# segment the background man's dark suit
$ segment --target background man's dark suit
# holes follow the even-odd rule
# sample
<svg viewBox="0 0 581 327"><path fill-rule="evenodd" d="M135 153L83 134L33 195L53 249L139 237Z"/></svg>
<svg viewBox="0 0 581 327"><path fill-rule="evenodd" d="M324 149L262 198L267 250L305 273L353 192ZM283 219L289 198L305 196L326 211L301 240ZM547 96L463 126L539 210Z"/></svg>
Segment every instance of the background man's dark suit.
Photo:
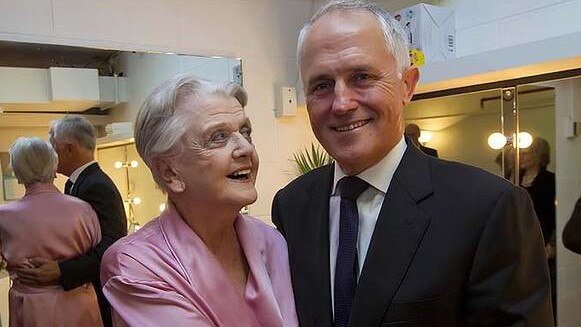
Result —
<svg viewBox="0 0 581 327"><path fill-rule="evenodd" d="M100 224L102 236L101 242L94 248L82 256L70 260L58 262L61 273L61 285L66 290L74 289L88 282L92 282L96 291L103 320L105 326L111 326L111 316L110 307L103 294L99 278L101 258L107 248L120 238L127 234L127 223L122 198L113 182L100 168L96 162L82 171L69 194L88 202L97 214Z"/></svg>
<svg viewBox="0 0 581 327"><path fill-rule="evenodd" d="M541 232L528 196L524 190L479 169L426 156L408 142L407 149L389 187L373 235L356 291L349 325L354 327L399 326L453 327L458 326L552 326L549 281ZM329 165L302 176L277 193L273 204L272 219L288 241L293 285L299 319L302 327L329 327L333 325L329 270L329 200L333 179L333 166Z"/></svg>
<svg viewBox="0 0 581 327"><path fill-rule="evenodd" d="M434 157L438 158L438 154L437 150L432 148L426 147L422 145L420 145L420 150L426 154L431 156Z"/></svg>

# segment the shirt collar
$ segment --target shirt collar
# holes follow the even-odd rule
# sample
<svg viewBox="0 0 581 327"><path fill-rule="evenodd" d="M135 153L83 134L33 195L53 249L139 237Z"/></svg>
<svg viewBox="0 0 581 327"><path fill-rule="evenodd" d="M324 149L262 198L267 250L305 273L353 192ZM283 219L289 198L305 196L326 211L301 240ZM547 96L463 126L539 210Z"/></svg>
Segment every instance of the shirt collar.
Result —
<svg viewBox="0 0 581 327"><path fill-rule="evenodd" d="M365 170L356 176L364 180L376 189L384 193L386 193L392 178L407 148L407 145L403 137L400 140L385 157L373 166ZM332 191L332 195L336 195L336 187L339 180L347 175L343 172L337 163L335 161L334 168L334 179Z"/></svg>
<svg viewBox="0 0 581 327"><path fill-rule="evenodd" d="M69 176L69 180L74 184L77 180L81 173L89 166L97 162L94 160L91 161L79 167Z"/></svg>

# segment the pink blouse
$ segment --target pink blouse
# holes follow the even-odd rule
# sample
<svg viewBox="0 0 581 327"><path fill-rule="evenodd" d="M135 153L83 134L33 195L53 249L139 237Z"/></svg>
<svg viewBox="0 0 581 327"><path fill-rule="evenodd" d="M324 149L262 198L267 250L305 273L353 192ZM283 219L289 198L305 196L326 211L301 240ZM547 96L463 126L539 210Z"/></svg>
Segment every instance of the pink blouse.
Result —
<svg viewBox="0 0 581 327"><path fill-rule="evenodd" d="M287 249L284 239L276 230L255 218L239 215L235 222L236 231L249 266L249 272L244 297L240 295L222 267L203 242L181 218L170 204L161 215L136 232L122 239L109 248L103 257L101 269L101 279L104 293L112 305L114 326L137 326L204 327L209 326L222 327L242 326L293 327L298 326L291 283Z"/></svg>

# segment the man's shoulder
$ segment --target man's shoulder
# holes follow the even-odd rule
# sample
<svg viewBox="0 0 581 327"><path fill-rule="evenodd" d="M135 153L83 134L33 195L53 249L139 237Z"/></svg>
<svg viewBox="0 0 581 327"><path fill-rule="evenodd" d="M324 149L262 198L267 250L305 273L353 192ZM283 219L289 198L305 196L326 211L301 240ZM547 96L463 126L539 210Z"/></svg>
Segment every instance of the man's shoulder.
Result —
<svg viewBox="0 0 581 327"><path fill-rule="evenodd" d="M289 183L278 192L281 196L293 196L297 194L297 192L304 194L305 190L309 190L326 179L331 180L333 172L333 164L329 164L321 167L316 168L307 173L300 176L296 178Z"/></svg>
<svg viewBox="0 0 581 327"><path fill-rule="evenodd" d="M441 188L454 189L454 188L466 190L477 188L481 190L489 190L495 192L503 192L515 186L511 182L499 176L481 168L462 163L433 158L431 166L431 175L433 184Z"/></svg>
<svg viewBox="0 0 581 327"><path fill-rule="evenodd" d="M102 186L103 188L116 190L116 186L110 177L103 171L101 169L97 164L94 168L88 169L82 173L78 180L79 186L77 187L84 188L88 188L96 186Z"/></svg>
<svg viewBox="0 0 581 327"><path fill-rule="evenodd" d="M121 238L107 249L103 258L118 258L125 255L133 257L141 257L151 255L160 251L164 248L162 245L164 243L164 239L159 222L159 218L154 218L137 231Z"/></svg>

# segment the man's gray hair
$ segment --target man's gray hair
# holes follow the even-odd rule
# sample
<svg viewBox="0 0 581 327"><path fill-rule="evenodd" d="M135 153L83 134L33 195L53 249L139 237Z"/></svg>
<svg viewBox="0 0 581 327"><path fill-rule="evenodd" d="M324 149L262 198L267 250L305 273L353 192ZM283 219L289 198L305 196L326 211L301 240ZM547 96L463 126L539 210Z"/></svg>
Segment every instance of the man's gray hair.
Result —
<svg viewBox="0 0 581 327"><path fill-rule="evenodd" d="M349 11L368 12L374 15L382 29L384 36L386 48L391 52L395 59L396 65L400 74L410 65L409 48L408 40L399 22L395 20L391 14L378 5L362 0L332 0L320 8L302 28L298 37L297 56L299 67L301 63L304 50L304 43L308 35L313 24L321 17L329 13L337 11Z"/></svg>
<svg viewBox="0 0 581 327"><path fill-rule="evenodd" d="M136 118L134 132L135 142L137 150L144 161L151 169L152 160L158 157L173 154L181 150L175 147L189 128L190 120L183 118L183 112L177 109L186 101L194 101L193 106L196 106L195 99L207 96L216 95L235 98L243 108L247 103L247 93L241 86L235 83L215 83L198 79L191 75L178 75L157 87L146 99L140 108ZM152 168L153 176L156 182L164 190L164 185L159 181Z"/></svg>
<svg viewBox="0 0 581 327"><path fill-rule="evenodd" d="M90 122L84 117L77 115L68 115L63 118L54 121L49 133L51 139L54 139L62 141L67 140L75 140L79 145L88 150L94 151L96 146L96 133L94 128Z"/></svg>
<svg viewBox="0 0 581 327"><path fill-rule="evenodd" d="M19 183L27 185L37 182L44 183L53 182L57 170L58 160L58 155L49 143L36 137L30 138L20 137L12 144L9 151L10 155L10 164Z"/></svg>

